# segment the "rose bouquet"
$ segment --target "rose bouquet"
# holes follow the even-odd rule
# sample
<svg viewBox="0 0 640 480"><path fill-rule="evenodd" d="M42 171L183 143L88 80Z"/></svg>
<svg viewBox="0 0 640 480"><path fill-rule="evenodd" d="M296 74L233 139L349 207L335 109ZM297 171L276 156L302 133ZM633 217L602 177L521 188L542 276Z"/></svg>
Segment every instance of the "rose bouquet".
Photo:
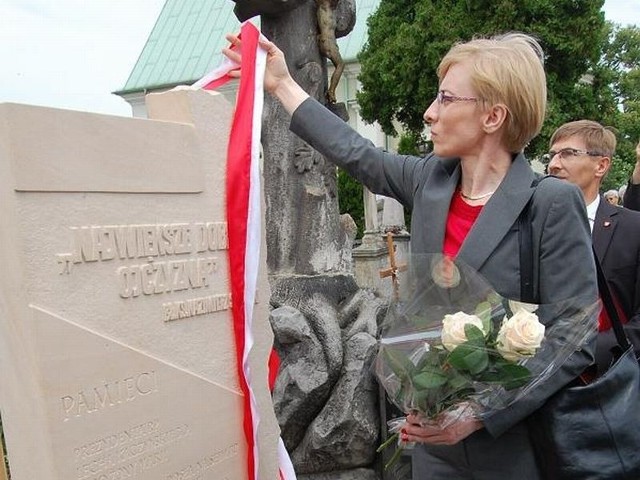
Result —
<svg viewBox="0 0 640 480"><path fill-rule="evenodd" d="M581 347L594 332L597 304L591 299L574 299L554 305L533 305L507 299L497 294L479 274L463 264L441 256L411 258L411 271L415 273L401 290L406 296L391 306L382 327L376 364L376 374L390 401L404 412L416 413L425 418L423 422L445 428L454 422L469 416L479 418L511 404L547 378L577 349ZM379 450L394 442L404 421L393 421L390 425L393 435Z"/></svg>

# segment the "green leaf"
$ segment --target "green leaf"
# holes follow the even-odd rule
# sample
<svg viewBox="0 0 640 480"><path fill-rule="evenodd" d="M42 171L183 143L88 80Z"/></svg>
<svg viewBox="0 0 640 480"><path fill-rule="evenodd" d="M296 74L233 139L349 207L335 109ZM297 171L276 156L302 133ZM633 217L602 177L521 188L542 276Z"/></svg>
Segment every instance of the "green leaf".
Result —
<svg viewBox="0 0 640 480"><path fill-rule="evenodd" d="M465 325L465 334L468 342L475 344L484 344L484 334L482 330L475 325L469 323Z"/></svg>
<svg viewBox="0 0 640 480"><path fill-rule="evenodd" d="M497 384L502 385L503 379L501 375L497 371L493 370L488 370L483 372L477 379L480 382L484 383Z"/></svg>
<svg viewBox="0 0 640 480"><path fill-rule="evenodd" d="M453 373L448 381L448 385L453 392L456 392L466 388L471 387L472 383L469 378L463 375L459 374L452 368Z"/></svg>
<svg viewBox="0 0 640 480"><path fill-rule="evenodd" d="M523 366L515 364L509 364L503 365L498 369L498 375L500 376L503 387L507 390L515 389L524 385L530 380L531 376L529 369Z"/></svg>
<svg viewBox="0 0 640 480"><path fill-rule="evenodd" d="M392 348L384 347L383 348L382 352L387 364L396 376L402 380L406 379L411 373L415 367L402 353L398 352Z"/></svg>
<svg viewBox="0 0 640 480"><path fill-rule="evenodd" d="M414 385L420 389L431 389L440 387L446 383L448 379L446 375L441 372L430 370L428 371L424 371L413 377L412 381Z"/></svg>
<svg viewBox="0 0 640 480"><path fill-rule="evenodd" d="M489 359L486 349L477 345L472 345L468 343L464 343L455 348L450 354L448 360L449 364L461 371L467 371L473 375L478 374L487 368L489 363Z"/></svg>

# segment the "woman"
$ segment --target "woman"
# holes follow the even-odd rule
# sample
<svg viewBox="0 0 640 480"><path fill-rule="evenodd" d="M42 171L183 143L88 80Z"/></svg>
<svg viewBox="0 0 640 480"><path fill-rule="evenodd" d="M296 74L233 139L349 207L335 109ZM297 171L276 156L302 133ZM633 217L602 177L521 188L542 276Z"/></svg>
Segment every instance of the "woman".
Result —
<svg viewBox="0 0 640 480"><path fill-rule="evenodd" d="M619 205L619 194L618 190L612 189L605 192L604 195L605 200L610 204L617 206Z"/></svg>
<svg viewBox="0 0 640 480"><path fill-rule="evenodd" d="M583 295L596 298L595 268L591 256L591 240L583 202L578 188L550 177L532 189L535 176L521 150L540 130L546 109L546 83L541 48L535 40L523 34L510 34L490 39L479 39L453 46L439 66L439 92L423 116L430 128L434 151L425 158L397 155L378 149L308 95L290 76L282 52L270 41L260 43L268 51L264 88L279 100L292 117L290 129L326 157L356 177L373 192L395 198L412 211L412 254L442 253L460 260L479 271L502 296L516 299L521 295L517 218L530 199L534 264L534 291L539 303L551 303ZM419 417L408 415L402 440L419 443L414 456L414 478L437 479L538 479L539 475L525 421L553 392L568 384L593 362L591 344L574 354L549 380L512 406L479 419L463 419L442 430L421 426ZM228 49L223 51L231 60L240 61L239 54ZM240 44L238 37L227 36L233 44Z"/></svg>

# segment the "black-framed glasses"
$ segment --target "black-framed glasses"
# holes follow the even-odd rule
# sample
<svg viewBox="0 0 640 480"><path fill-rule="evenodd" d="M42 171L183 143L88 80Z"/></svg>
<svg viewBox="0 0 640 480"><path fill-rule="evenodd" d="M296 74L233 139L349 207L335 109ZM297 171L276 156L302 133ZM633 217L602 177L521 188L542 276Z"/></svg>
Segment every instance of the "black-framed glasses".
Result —
<svg viewBox="0 0 640 480"><path fill-rule="evenodd" d="M445 105L450 103L461 102L473 101L477 101L480 99L476 97L464 96L460 96L450 95L446 93L442 90L439 90L436 96L437 103L441 105Z"/></svg>
<svg viewBox="0 0 640 480"><path fill-rule="evenodd" d="M552 150L542 156L542 164L549 164L553 158L557 155L563 160L571 159L578 156L585 155L597 157L598 156L606 156L601 153L596 151L591 151L578 149L567 147L568 148L563 148L557 151Z"/></svg>

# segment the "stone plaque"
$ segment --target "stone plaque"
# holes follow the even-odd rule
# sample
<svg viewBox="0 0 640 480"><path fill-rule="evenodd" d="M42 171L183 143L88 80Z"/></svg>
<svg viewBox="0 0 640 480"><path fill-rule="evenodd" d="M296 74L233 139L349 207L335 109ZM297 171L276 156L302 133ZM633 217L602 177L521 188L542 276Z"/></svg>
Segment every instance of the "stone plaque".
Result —
<svg viewBox="0 0 640 480"><path fill-rule="evenodd" d="M0 198L2 206L0 241L3 272L0 281L0 404L12 480L246 480L246 445L243 433L243 400L238 383L228 278L228 238L224 206L226 149L233 107L219 94L185 89L148 96L149 121L13 104L0 104ZM278 430L267 386L266 364L273 338L268 323L268 286L262 261L255 315L255 344L250 357L261 423L258 432L260 478L276 478Z"/></svg>

